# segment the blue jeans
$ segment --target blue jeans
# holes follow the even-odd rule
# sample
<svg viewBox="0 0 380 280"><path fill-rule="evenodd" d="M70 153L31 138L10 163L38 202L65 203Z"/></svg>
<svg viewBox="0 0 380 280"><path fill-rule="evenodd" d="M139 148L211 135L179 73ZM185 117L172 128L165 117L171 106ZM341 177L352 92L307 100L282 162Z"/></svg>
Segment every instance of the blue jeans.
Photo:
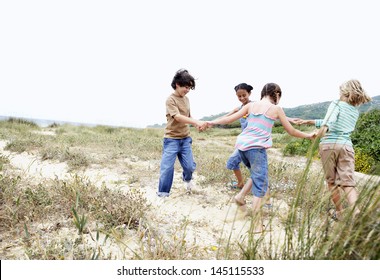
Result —
<svg viewBox="0 0 380 280"><path fill-rule="evenodd" d="M245 151L239 151L242 161L247 167L250 171L251 178L253 183L252 190L253 195L257 197L264 197L267 191L269 183L268 182L268 165L266 149L252 149Z"/></svg>
<svg viewBox="0 0 380 280"><path fill-rule="evenodd" d="M170 191L172 186L174 174L174 166L176 158L178 158L183 170L182 177L183 181L188 182L192 180L192 175L196 168L196 164L194 160L191 146L192 144L192 137L186 137L188 138L178 139L164 138L163 143L163 148L161 164L160 169L160 174L159 185L157 195L161 197L169 196Z"/></svg>
<svg viewBox="0 0 380 280"><path fill-rule="evenodd" d="M233 153L230 156L227 162L226 167L227 169L232 170L239 170L240 168L241 159L240 154L238 149L235 149Z"/></svg>

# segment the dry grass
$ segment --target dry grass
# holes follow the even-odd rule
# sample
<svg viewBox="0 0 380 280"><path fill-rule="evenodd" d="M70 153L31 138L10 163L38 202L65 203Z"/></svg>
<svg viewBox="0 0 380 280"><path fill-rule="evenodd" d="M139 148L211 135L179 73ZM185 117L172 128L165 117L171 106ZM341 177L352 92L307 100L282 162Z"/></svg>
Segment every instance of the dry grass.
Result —
<svg viewBox="0 0 380 280"><path fill-rule="evenodd" d="M290 158L283 159L281 155L272 154L270 163L271 193L273 200L280 202L273 209L264 211L264 217L271 232L261 235L246 234L236 240L231 231L237 221L225 222L222 232L210 226L210 235L218 236L218 243L205 246L193 234L194 229L200 228L207 221L185 216L173 222L169 216L164 228L154 218L158 213L157 207L147 200L143 190L158 179L163 130L159 129L132 129L128 128L55 126L50 128L42 129L32 124L14 121L0 123L0 138L6 144L0 158L0 195L1 259L319 259L380 259L380 221L379 183L371 179L362 179L359 183L361 194L358 205L362 210L360 217L354 218L349 208L342 222L334 222L325 214L331 205L320 170L314 167L315 162ZM233 179L233 174L225 169L226 160L233 150L233 146L238 130L213 129L202 134L192 130L194 155L197 161L197 182L203 188L186 199L198 204L206 211L223 207L221 201L228 200L235 192L225 188L226 183ZM32 155L42 162L61 162L67 164L70 177L46 178L20 171L12 165L6 153ZM117 177L97 185L84 173L94 169L118 173ZM275 139L278 148L288 141L287 137L279 135ZM209 197L209 190L216 190L213 197ZM176 164L176 171L180 173L180 167Z"/></svg>

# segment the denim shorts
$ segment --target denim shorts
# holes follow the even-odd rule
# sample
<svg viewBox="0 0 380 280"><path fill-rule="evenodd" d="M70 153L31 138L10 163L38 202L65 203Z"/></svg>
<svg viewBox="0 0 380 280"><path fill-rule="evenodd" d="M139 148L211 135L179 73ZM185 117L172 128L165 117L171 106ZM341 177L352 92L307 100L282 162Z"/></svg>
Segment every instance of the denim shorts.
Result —
<svg viewBox="0 0 380 280"><path fill-rule="evenodd" d="M241 159L240 154L238 149L235 149L235 150L230 156L227 162L226 167L227 169L232 170L239 170L240 168Z"/></svg>
<svg viewBox="0 0 380 280"><path fill-rule="evenodd" d="M239 151L242 161L246 167L250 170L250 175L253 183L252 190L252 194L257 197L264 197L268 189L268 167L267 154L266 149L262 148L263 149L252 149L245 151Z"/></svg>

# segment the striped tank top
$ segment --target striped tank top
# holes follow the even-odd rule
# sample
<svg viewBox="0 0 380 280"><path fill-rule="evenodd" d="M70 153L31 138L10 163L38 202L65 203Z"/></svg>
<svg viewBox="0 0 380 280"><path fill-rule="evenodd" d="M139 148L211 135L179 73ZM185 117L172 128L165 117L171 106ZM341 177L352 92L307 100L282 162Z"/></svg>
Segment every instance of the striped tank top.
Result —
<svg viewBox="0 0 380 280"><path fill-rule="evenodd" d="M247 126L242 133L238 135L235 147L236 148L242 151L250 150L251 149L270 148L272 145L272 129L275 119L267 116L266 113L271 106L270 106L266 112L262 114L256 114L250 113L247 117Z"/></svg>

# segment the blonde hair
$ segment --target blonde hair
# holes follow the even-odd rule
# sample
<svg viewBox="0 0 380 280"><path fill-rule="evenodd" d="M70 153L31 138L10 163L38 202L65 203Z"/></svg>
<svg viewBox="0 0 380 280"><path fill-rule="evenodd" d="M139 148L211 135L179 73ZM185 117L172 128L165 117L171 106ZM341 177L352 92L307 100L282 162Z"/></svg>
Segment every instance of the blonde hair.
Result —
<svg viewBox="0 0 380 280"><path fill-rule="evenodd" d="M371 97L366 94L358 80L353 79L343 83L340 87L340 92L341 96L345 97L348 103L354 106L358 106L362 104L366 103L372 100Z"/></svg>

